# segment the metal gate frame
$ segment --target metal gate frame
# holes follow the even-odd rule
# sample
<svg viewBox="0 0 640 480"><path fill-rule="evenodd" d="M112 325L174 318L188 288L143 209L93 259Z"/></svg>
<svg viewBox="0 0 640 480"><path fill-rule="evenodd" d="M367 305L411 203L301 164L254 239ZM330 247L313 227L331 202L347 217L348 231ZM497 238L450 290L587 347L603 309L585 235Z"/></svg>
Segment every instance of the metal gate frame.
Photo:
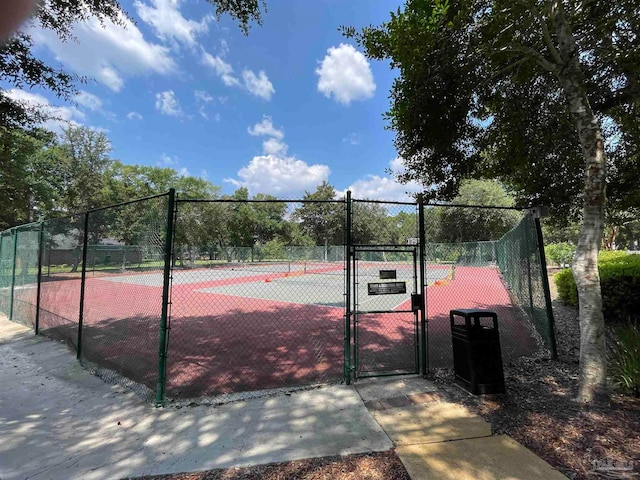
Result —
<svg viewBox="0 0 640 480"><path fill-rule="evenodd" d="M420 366L419 354L420 350L419 339L419 312L421 301L419 278L418 273L420 269L418 255L418 249L416 245L354 245L352 259L353 285L352 289L354 293L352 299L353 331L353 361L354 365L353 372L355 379L360 378L412 374L419 374ZM392 253L411 253L413 258L413 284L411 294L411 308L407 310L361 310L358 301L358 292L361 287L358 274L359 252ZM381 370L362 373L358 370L360 366L359 316L371 314L413 314L414 363L413 368Z"/></svg>
<svg viewBox="0 0 640 480"><path fill-rule="evenodd" d="M415 373L419 373L425 377L428 371L428 354L427 349L428 323L426 313L426 297L427 293L425 281L426 256L425 247L424 204L423 195L417 195L418 216L417 220L418 228L418 245L354 245L352 241L353 215L351 191L347 190L346 195L345 244L345 304L344 327L344 380L347 385L357 378L357 329L356 325L358 312L353 308L357 299L351 294L355 292L355 272L356 252L365 249L376 249L375 252L385 248L409 248L417 251L416 263L418 276L417 291L412 294L412 309L416 315L417 360ZM400 372L366 376L400 375ZM396 202L400 204L407 204L404 202Z"/></svg>

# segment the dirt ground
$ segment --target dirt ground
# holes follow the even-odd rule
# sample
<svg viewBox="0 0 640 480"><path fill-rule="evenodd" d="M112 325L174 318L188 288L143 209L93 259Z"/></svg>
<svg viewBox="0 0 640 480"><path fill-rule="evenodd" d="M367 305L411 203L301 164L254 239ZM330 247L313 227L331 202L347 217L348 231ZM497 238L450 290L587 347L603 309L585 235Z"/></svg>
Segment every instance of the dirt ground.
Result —
<svg viewBox="0 0 640 480"><path fill-rule="evenodd" d="M534 452L570 479L635 478L640 476L640 400L613 394L609 405L597 407L585 407L574 402L578 381L579 334L577 310L562 304L557 298L552 284L552 291L558 352L558 360L552 360L544 353L534 358L523 358L504 366L507 395L471 396L454 385L452 370L444 369L432 372L431 377L449 399L464 404L490 422L495 434L507 434ZM145 477L145 480L265 480L298 479L313 480L408 479L408 474L393 451L387 452L312 459L277 464L194 473Z"/></svg>

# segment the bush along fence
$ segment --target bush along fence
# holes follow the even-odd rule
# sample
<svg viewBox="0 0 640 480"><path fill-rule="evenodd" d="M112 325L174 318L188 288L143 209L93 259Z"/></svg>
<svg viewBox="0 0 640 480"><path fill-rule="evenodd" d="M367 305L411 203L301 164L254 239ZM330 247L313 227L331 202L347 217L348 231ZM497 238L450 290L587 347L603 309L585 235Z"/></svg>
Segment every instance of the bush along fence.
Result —
<svg viewBox="0 0 640 480"><path fill-rule="evenodd" d="M343 200L218 199L212 200L183 199L171 192L63 217L15 227L0 233L0 312L40 334L67 344L82 362L107 381L123 383L159 406L167 400L212 395L222 399L241 398L250 392L353 380L364 376L427 372L431 368L452 366L448 313L450 309L477 308L494 310L499 314L502 350L505 362L535 352L541 343L555 356L555 340L539 221L530 214L510 209L427 205L422 202L388 202L351 199L349 191Z"/></svg>

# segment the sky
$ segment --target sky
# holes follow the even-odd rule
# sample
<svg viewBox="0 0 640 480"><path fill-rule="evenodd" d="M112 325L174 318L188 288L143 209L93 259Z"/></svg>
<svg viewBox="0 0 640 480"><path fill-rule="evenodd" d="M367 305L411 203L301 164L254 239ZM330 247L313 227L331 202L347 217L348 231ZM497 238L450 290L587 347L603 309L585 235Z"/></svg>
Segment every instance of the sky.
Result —
<svg viewBox="0 0 640 480"><path fill-rule="evenodd" d="M396 73L387 62L369 61L355 42L343 36L338 27L379 25L389 19L389 12L401 5L397 2L360 0L268 0L262 26L253 24L247 37L229 16L216 21L213 7L204 0L124 0L121 5L131 18L125 20L125 28L109 23L102 25L92 19L77 25L74 31L75 40L63 43L52 33L32 24L25 27L33 37L37 56L87 79L73 103L65 103L44 90L11 90L9 94L24 101L45 104L58 118L105 131L112 143L111 156L127 164L140 164L173 168L181 174L206 178L228 195L240 187L248 187L250 194L265 193L281 198L300 198L326 180L340 193L350 189L355 198L409 201L407 193L420 190L416 184L400 185L388 171L401 171L402 165L393 145L394 133L385 129L384 113L390 109L389 93ZM46 126L60 132L60 123L51 121Z"/></svg>

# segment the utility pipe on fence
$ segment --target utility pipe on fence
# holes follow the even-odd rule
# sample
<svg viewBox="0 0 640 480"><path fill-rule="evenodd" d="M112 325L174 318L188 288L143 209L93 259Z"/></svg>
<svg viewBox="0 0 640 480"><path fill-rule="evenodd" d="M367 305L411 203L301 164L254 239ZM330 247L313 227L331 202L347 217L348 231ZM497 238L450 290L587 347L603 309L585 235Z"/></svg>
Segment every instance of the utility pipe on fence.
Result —
<svg viewBox="0 0 640 480"><path fill-rule="evenodd" d="M38 260L37 283L36 305L35 322L34 329L36 336L39 332L40 307L41 293L42 273L43 251L44 226L44 222L40 222L40 225L38 239Z"/></svg>
<svg viewBox="0 0 640 480"><path fill-rule="evenodd" d="M549 283L547 274L546 257L544 249L544 243L540 220L539 216L535 214L534 219L538 250L538 254L540 259L542 274L542 282L545 299L545 305L548 322L548 335L551 357L556 360L557 357L557 350L555 334L555 321L552 306Z"/></svg>
<svg viewBox="0 0 640 480"><path fill-rule="evenodd" d="M345 383L349 386L351 379L351 337L350 333L352 313L351 310L351 266L350 262L352 254L351 237L352 220L351 215L351 191L347 189L346 196L346 207L345 243L345 311L344 334L344 375Z"/></svg>
<svg viewBox="0 0 640 480"><path fill-rule="evenodd" d="M88 212L84 214L84 231L83 242L82 261L81 280L80 299L78 323L77 350L77 358L81 360L82 350L82 335L84 315L84 305L86 281L86 269L87 257L89 229L89 214Z"/></svg>
<svg viewBox="0 0 640 480"><path fill-rule="evenodd" d="M419 243L420 275L419 283L420 293L420 351L421 355L420 362L420 368L422 376L426 375L429 369L428 361L427 342L427 332L428 324L426 316L426 299L427 291L425 283L426 254L425 250L426 237L424 221L424 200L421 193L418 197L418 229Z"/></svg>
<svg viewBox="0 0 640 480"><path fill-rule="evenodd" d="M171 271L173 252L175 201L176 194L175 189L171 188L168 193L167 218L167 225L165 236L164 268L163 275L162 306L160 325L160 335L158 359L158 375L155 406L159 407L164 405L165 398L166 384L167 351L168 339L168 327L169 305L171 278Z"/></svg>
<svg viewBox="0 0 640 480"><path fill-rule="evenodd" d="M10 294L9 319L9 320L13 320L14 301L15 287L16 264L17 256L17 247L18 231L16 228L13 232L13 253L12 272L12 276Z"/></svg>
<svg viewBox="0 0 640 480"><path fill-rule="evenodd" d="M535 312L533 302L532 275L531 272L531 254L533 251L532 247L530 244L530 228L531 222L527 222L525 232L525 245L526 255L527 269L528 289L529 303L531 319L535 324Z"/></svg>

